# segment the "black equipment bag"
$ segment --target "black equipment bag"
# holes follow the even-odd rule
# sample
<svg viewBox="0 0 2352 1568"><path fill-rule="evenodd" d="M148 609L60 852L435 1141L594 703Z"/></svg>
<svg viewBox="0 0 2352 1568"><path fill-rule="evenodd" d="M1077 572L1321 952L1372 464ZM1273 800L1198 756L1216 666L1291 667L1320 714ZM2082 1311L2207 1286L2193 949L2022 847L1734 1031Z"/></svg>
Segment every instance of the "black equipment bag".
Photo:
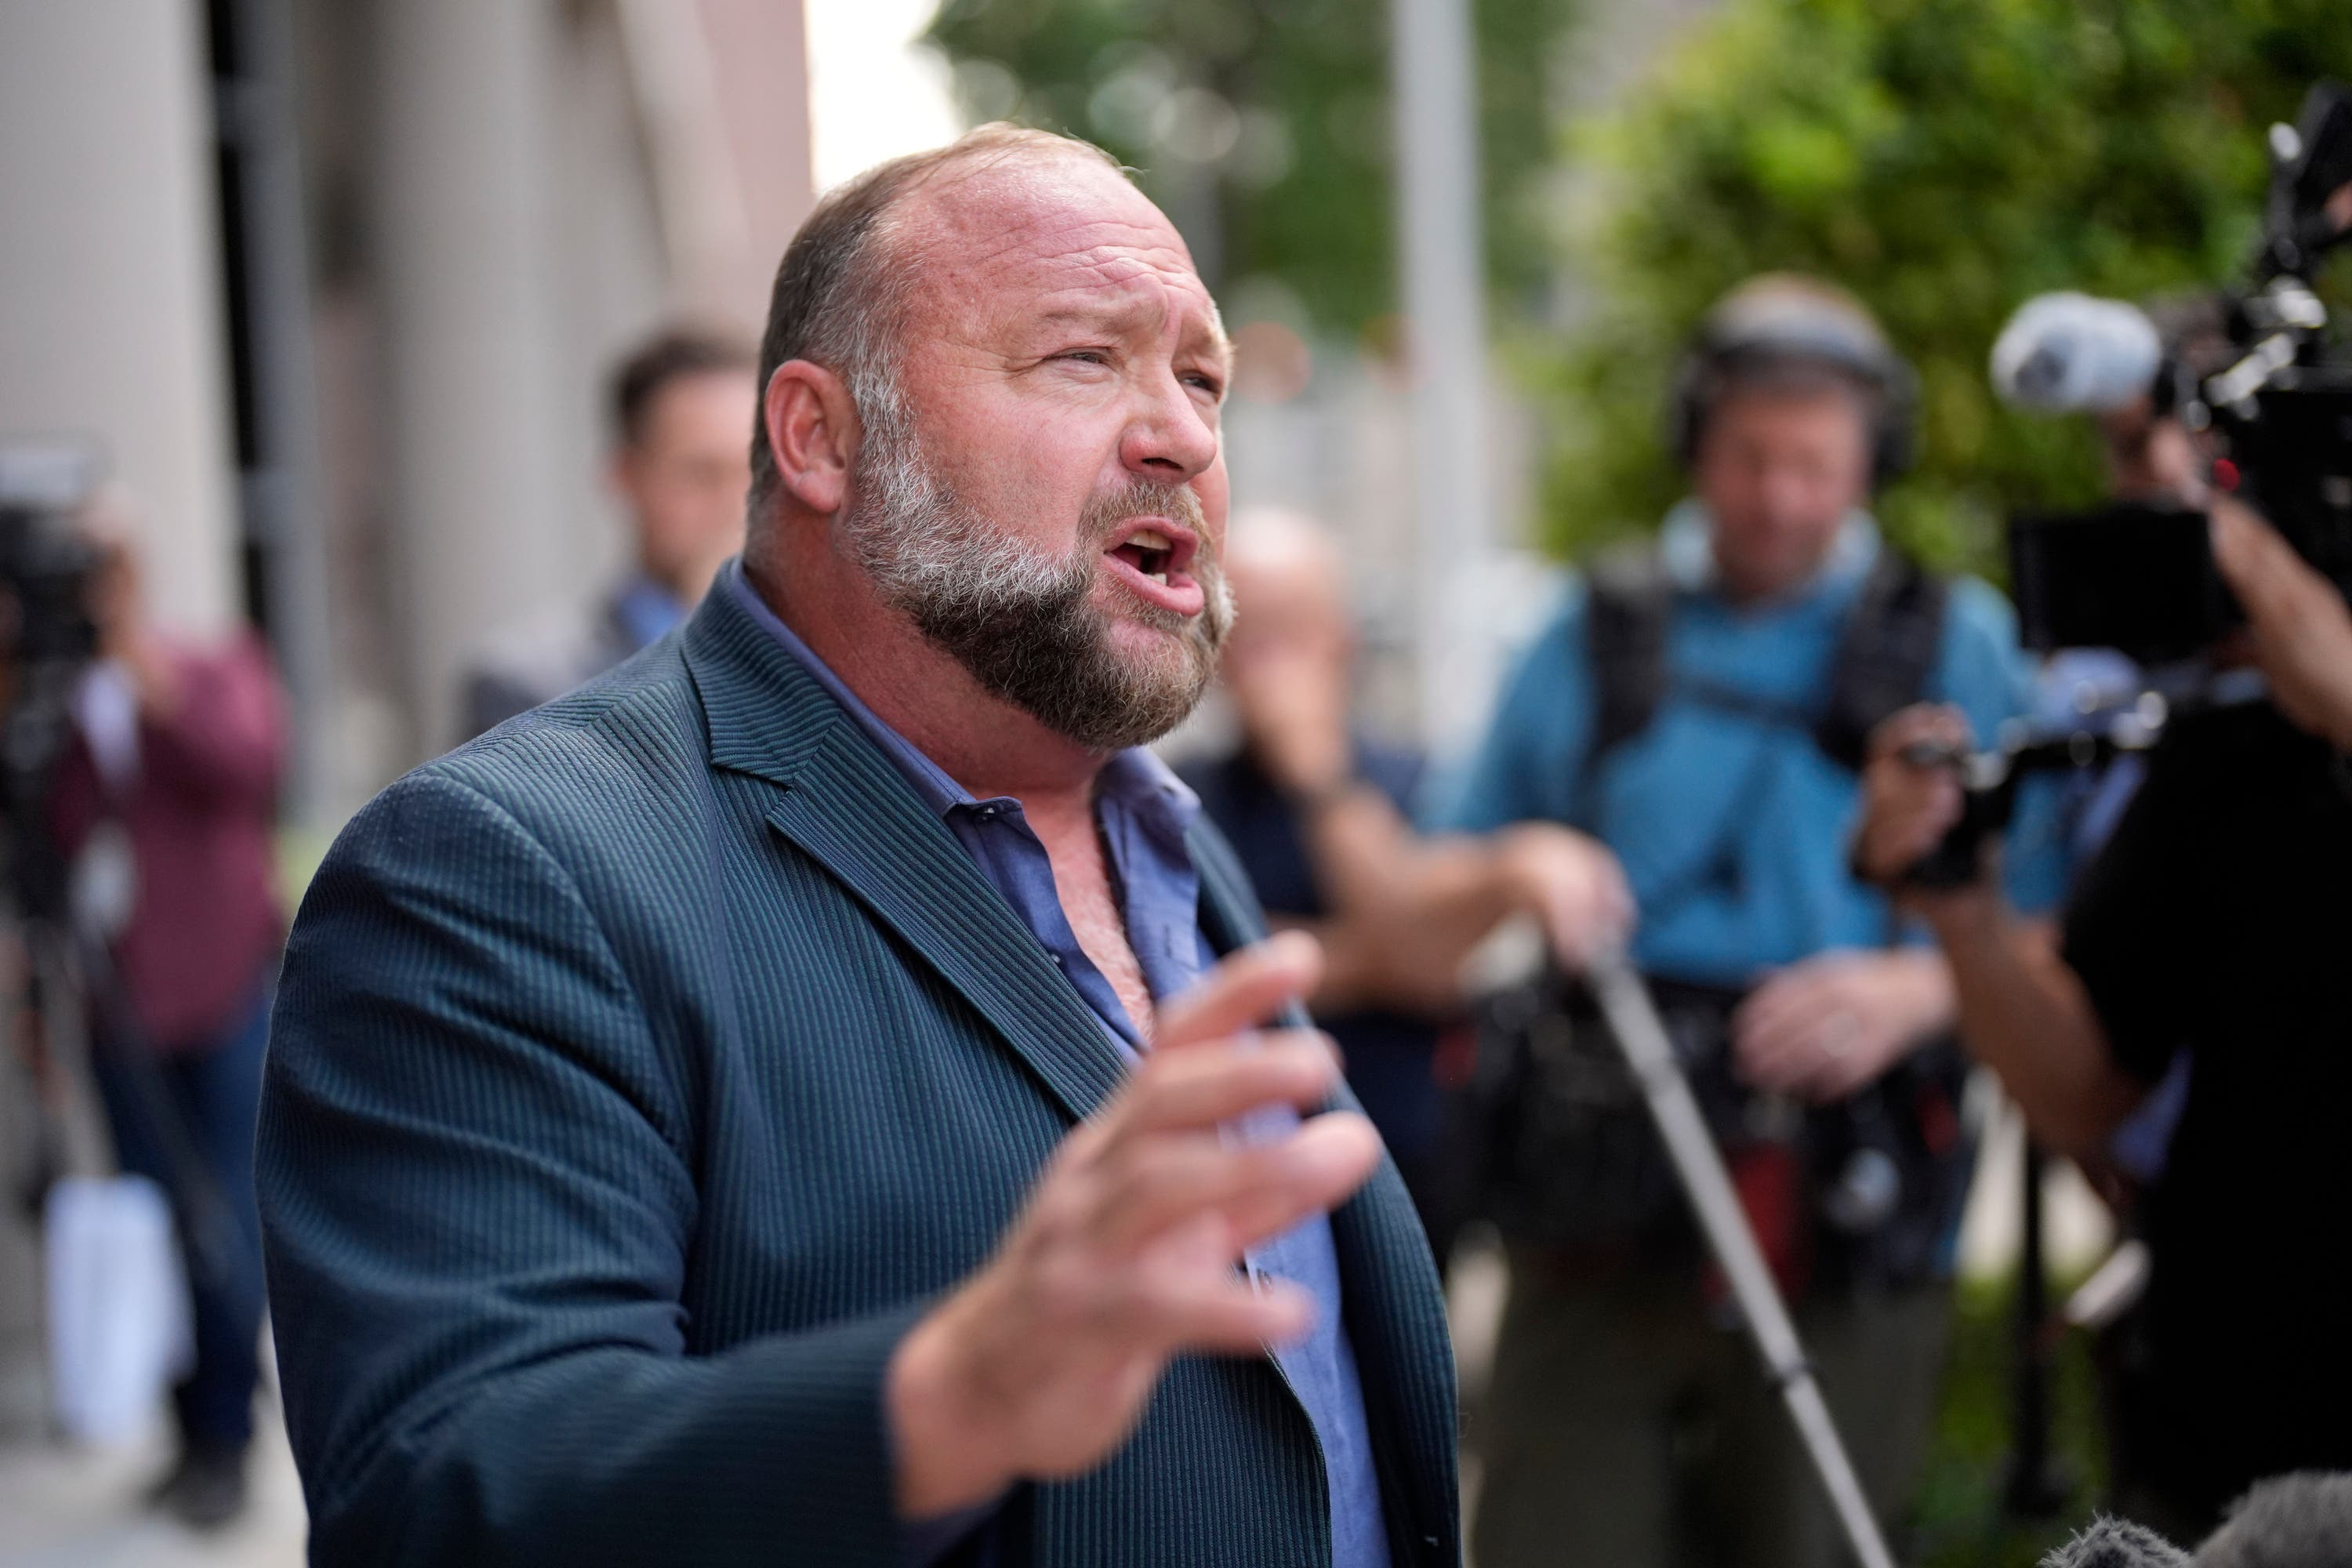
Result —
<svg viewBox="0 0 2352 1568"><path fill-rule="evenodd" d="M1451 1158L1473 1215L1493 1222L1507 1239L1598 1259L1671 1268L1697 1265L1705 1252L1669 1157L1608 1027L1580 984L1552 971L1486 998L1478 1012L1473 1074L1450 1102ZM1960 1113L1969 1068L1955 1040L1929 1041L1843 1101L1806 1107L1755 1095L1732 1072L1729 1024L1740 992L1654 979L1649 984L1679 1061L1717 1142L1737 1164L1742 1152L1777 1146L1793 1160L1803 1215L1805 1276L1820 1287L1916 1284L1943 1271L1945 1245L1964 1203L1969 1166Z"/></svg>

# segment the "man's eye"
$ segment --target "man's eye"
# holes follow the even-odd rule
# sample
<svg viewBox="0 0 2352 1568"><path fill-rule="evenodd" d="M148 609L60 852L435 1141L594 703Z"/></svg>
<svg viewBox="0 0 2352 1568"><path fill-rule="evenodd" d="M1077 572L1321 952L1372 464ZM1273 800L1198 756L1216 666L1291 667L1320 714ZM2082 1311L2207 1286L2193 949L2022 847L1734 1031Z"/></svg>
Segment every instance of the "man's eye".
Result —
<svg viewBox="0 0 2352 1568"><path fill-rule="evenodd" d="M1096 364L1108 364L1109 356L1107 351L1097 349L1080 349L1065 352L1056 357L1068 361Z"/></svg>
<svg viewBox="0 0 2352 1568"><path fill-rule="evenodd" d="M1205 391L1212 398L1221 398L1223 394L1223 383L1219 378L1206 374L1195 373L1184 377L1187 384Z"/></svg>

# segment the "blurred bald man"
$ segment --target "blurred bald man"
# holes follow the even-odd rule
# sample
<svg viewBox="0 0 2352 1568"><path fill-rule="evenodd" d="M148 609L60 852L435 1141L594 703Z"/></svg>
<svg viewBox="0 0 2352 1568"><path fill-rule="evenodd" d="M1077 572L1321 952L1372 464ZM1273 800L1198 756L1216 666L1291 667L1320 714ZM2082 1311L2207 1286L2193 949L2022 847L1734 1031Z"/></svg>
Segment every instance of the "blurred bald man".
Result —
<svg viewBox="0 0 2352 1568"><path fill-rule="evenodd" d="M1417 752L1369 736L1352 719L1358 652L1341 552L1333 534L1313 517L1286 508L1251 507L1234 518L1225 566L1239 611L1220 675L1240 721L1241 743L1230 753L1179 770L1237 852L1276 925L1309 929L1324 945L1326 969L1309 1002L1318 1022L1341 1044L1349 1079L1402 1171L1443 1264L1457 1221L1436 1165L1442 1106L1436 1069L1441 1025L1462 1011L1462 965L1471 948L1512 913L1535 915L1564 952L1579 951L1622 921L1625 905L1612 859L1579 834L1536 824L1484 837L1422 837L1411 825L1425 768Z"/></svg>

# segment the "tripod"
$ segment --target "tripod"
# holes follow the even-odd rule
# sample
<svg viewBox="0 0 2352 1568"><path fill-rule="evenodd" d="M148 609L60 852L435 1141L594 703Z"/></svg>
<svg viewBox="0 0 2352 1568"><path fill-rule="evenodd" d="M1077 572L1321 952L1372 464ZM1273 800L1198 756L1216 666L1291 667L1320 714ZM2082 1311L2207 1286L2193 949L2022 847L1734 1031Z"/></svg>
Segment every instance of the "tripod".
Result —
<svg viewBox="0 0 2352 1568"><path fill-rule="evenodd" d="M1688 1199L1729 1284L1771 1379L1778 1387L1861 1568L1895 1568L1891 1556L1799 1342L1794 1327L1673 1048L1648 988L1621 950L1593 959L1585 975L1654 1119Z"/></svg>

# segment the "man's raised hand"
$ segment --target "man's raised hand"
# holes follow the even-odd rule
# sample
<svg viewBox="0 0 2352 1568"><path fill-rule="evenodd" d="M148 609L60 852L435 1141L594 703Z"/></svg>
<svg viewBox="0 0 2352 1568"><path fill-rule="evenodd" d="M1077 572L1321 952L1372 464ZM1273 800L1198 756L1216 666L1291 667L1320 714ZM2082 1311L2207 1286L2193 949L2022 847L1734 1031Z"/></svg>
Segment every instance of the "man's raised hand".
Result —
<svg viewBox="0 0 2352 1568"><path fill-rule="evenodd" d="M1328 1099L1340 1077L1330 1042L1311 1031L1256 1032L1256 1026L1313 987L1321 960L1312 939L1288 932L1226 960L1195 990L1162 1012L1152 1049L1104 1112L1066 1138L995 1255L911 1331L891 1361L885 1394L898 1456L900 1512L916 1520L984 1502L1016 1480L1076 1476L1107 1460L1130 1432L1170 1359L1189 1351L1246 1355L1307 1332L1314 1303L1292 1285L1255 1286L1235 1267L1244 1250L1346 1200L1373 1172L1381 1146L1368 1121L1349 1111L1316 1114L1276 1141L1243 1143L1224 1129L1252 1109L1280 1104L1310 1110Z"/></svg>

